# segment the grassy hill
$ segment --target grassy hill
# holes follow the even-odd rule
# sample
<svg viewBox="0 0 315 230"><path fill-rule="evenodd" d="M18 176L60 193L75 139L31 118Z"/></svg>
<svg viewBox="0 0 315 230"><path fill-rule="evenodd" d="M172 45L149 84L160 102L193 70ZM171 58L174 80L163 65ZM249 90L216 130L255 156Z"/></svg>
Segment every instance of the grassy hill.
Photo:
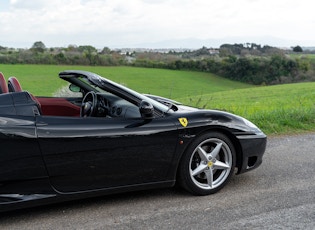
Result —
<svg viewBox="0 0 315 230"><path fill-rule="evenodd" d="M0 65L0 72L3 72L6 77L12 76L16 76L22 84L23 89L28 91L37 96L52 96L54 92L68 84L58 78L58 73L63 70L72 69L91 71L143 93L148 93L171 98L196 107L211 109L218 109L228 111L245 117L257 124L262 130L268 134L292 133L311 130L315 131L315 82L258 87L228 80L212 74L186 71L178 71L159 69L138 68L128 67L104 67L33 65Z"/></svg>
<svg viewBox="0 0 315 230"><path fill-rule="evenodd" d="M291 133L310 130L315 130L315 82L308 82L306 83L301 83L259 87L242 89L238 89L212 93L205 95L197 95L192 97L178 98L178 100L186 104L203 108L225 110L247 118L259 126L264 132L276 134L279 133Z"/></svg>
<svg viewBox="0 0 315 230"><path fill-rule="evenodd" d="M58 73L64 70L80 70L91 71L142 93L146 93L155 94L166 97L173 98L185 97L193 95L199 95L234 89L254 87L250 85L233 81L219 77L213 74L207 73L184 71L178 71L158 69L127 67L101 67L79 66L64 66L42 65L0 65L0 70L6 77L13 76L17 77L22 85L24 90L27 90L35 95L50 96L61 87L66 85L65 81L59 79Z"/></svg>

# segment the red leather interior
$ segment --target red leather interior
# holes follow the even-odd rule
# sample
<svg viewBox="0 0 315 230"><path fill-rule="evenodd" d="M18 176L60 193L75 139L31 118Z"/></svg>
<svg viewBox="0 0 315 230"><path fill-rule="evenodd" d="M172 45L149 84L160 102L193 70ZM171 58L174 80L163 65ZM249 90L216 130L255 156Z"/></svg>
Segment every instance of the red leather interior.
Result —
<svg viewBox="0 0 315 230"><path fill-rule="evenodd" d="M41 106L41 110L43 115L60 116L80 116L80 107L72 103L64 98L60 98L40 97L36 97L39 102Z"/></svg>
<svg viewBox="0 0 315 230"><path fill-rule="evenodd" d="M38 107L39 107L42 115L55 116L80 116L80 106L74 104L70 101L65 98L43 97L35 97L31 95L34 100L38 103ZM0 93L17 92L21 92L22 88L19 82L16 77L11 77L8 79L8 83L6 83L6 81L2 73L0 71Z"/></svg>
<svg viewBox="0 0 315 230"><path fill-rule="evenodd" d="M0 72L0 94L3 93L7 93L9 92L8 87L8 86L5 79L3 74Z"/></svg>
<svg viewBox="0 0 315 230"><path fill-rule="evenodd" d="M18 79L14 77L10 77L8 80L8 86L9 92L22 92L22 88L18 80L16 80Z"/></svg>

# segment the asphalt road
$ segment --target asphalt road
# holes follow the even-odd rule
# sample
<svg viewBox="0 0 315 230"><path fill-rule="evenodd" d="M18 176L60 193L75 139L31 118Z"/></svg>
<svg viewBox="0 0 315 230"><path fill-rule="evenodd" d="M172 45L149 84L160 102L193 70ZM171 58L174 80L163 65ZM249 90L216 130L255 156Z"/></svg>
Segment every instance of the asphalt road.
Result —
<svg viewBox="0 0 315 230"><path fill-rule="evenodd" d="M179 189L166 189L128 193L42 207L0 214L0 229L117 229L249 229L315 229L315 133L302 135L277 137L269 138L263 164L258 169L242 175L234 176L228 185L218 193L210 196L202 197L193 196Z"/></svg>

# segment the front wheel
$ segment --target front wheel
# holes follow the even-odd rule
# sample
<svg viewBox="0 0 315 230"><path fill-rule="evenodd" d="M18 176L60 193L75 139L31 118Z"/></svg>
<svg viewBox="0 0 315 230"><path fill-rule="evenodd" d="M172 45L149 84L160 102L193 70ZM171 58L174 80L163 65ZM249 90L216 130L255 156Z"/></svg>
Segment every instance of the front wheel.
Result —
<svg viewBox="0 0 315 230"><path fill-rule="evenodd" d="M234 147L232 143L228 137L221 133L215 132L211 132L197 138L187 149L184 154L179 167L179 183L188 191L196 195L207 195L212 194L222 189L232 176L235 166L236 158L235 160L236 155Z"/></svg>

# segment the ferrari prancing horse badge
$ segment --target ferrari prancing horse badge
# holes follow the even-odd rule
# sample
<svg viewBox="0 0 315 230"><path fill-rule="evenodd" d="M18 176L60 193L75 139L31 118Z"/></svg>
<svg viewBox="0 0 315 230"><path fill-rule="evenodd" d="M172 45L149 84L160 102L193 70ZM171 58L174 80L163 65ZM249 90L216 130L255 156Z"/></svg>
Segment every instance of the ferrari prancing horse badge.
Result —
<svg viewBox="0 0 315 230"><path fill-rule="evenodd" d="M178 118L179 121L182 126L185 127L188 125L188 120L185 118Z"/></svg>

